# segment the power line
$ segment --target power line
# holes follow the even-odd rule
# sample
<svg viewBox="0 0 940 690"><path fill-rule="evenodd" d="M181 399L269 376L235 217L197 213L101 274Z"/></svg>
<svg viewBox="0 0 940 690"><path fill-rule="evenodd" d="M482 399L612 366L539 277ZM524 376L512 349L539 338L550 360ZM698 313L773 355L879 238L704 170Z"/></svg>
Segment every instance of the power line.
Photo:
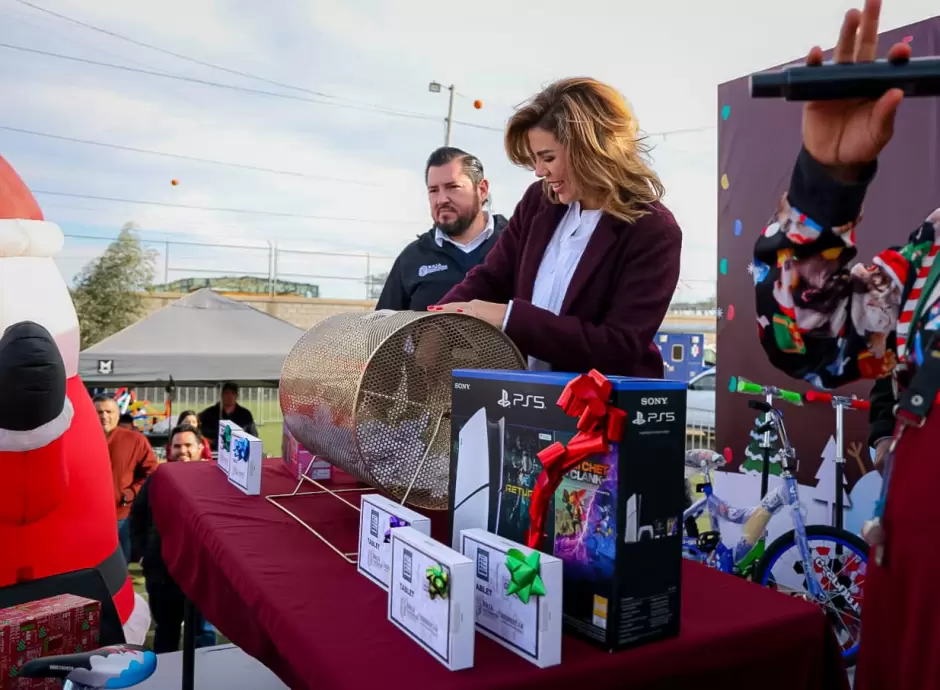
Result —
<svg viewBox="0 0 940 690"><path fill-rule="evenodd" d="M374 105L365 106L320 100L314 98L280 93L208 80L161 72L100 61L4 43L0 43L1 48L41 55L54 58L82 63L116 70L181 81L230 90L333 107L380 113L393 116L430 121L438 121L444 119L436 116L382 108Z"/></svg>
<svg viewBox="0 0 940 690"><path fill-rule="evenodd" d="M414 221L341 217L335 217L272 211L215 207L207 207L148 200L141 200L44 190L32 190L33 195L43 195L130 204L175 208L212 212L246 214L327 221L400 225L414 225L423 221Z"/></svg>
<svg viewBox="0 0 940 690"><path fill-rule="evenodd" d="M341 98L319 91L271 79L247 72L220 65L182 54L165 48L141 41L119 33L55 12L26 0L13 0L20 4L76 25L129 43L196 64L254 80L324 98L347 101L351 103L375 107L371 104L346 98Z"/></svg>
<svg viewBox="0 0 940 690"><path fill-rule="evenodd" d="M84 139L8 126L0 124L0 130L63 141L151 155L247 170L325 181L330 181L374 187L382 186L374 183L357 180L333 177L301 172L286 171L250 165L184 155Z"/></svg>
<svg viewBox="0 0 940 690"><path fill-rule="evenodd" d="M0 48L30 53L112 69L198 84L218 88L326 106L372 112L410 119L429 121L443 121L444 118L432 115L387 109L372 105L359 105L327 101L229 84L207 80L105 62L4 43L0 43ZM672 135L687 134L712 130L716 127L710 126L642 133L647 137L666 137ZM455 120L454 123L462 126L491 131L503 132L505 128Z"/></svg>

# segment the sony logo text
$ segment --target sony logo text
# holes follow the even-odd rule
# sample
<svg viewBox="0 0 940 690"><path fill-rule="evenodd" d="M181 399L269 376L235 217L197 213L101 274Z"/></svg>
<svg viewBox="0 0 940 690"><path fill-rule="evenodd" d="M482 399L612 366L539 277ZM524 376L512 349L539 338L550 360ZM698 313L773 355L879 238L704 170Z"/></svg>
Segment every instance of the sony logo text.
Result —
<svg viewBox="0 0 940 690"><path fill-rule="evenodd" d="M470 390L471 387L469 383L465 383L455 382L454 386L456 390Z"/></svg>
<svg viewBox="0 0 940 690"><path fill-rule="evenodd" d="M664 397L645 397L640 400L642 406L646 406L663 405L668 403L668 398Z"/></svg>

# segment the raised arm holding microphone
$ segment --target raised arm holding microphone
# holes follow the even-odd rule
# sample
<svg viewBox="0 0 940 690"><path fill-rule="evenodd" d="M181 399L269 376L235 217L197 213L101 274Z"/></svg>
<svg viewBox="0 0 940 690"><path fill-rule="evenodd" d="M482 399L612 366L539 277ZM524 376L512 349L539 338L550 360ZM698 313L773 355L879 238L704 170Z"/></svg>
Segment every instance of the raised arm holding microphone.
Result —
<svg viewBox="0 0 940 690"><path fill-rule="evenodd" d="M940 552L936 547L934 504L940 473L940 414L934 407L940 387L940 260L934 262L940 242L940 210L932 212L910 236L906 246L883 250L869 263L856 263L855 231L877 233L880 228L860 226L862 201L877 172L877 157L893 136L895 115L904 94L895 88L876 100L836 100L806 103L803 118L803 141L788 191L755 244L755 265L762 269L756 292L760 340L772 364L787 374L830 389L861 379L882 380L893 376L899 389L897 418L884 462L885 492L863 534L872 546L865 582L861 642L856 679L856 690L937 690L940 686L940 603L936 591ZM867 0L863 11L852 10L846 14L833 60L844 63L872 61L876 57L880 0ZM882 434L893 393L884 382L879 387L883 400L873 418ZM910 47L902 43L890 48L888 60L899 61L910 57ZM822 63L822 52L817 46L807 56L810 66ZM905 175L904 169L881 172L890 175Z"/></svg>

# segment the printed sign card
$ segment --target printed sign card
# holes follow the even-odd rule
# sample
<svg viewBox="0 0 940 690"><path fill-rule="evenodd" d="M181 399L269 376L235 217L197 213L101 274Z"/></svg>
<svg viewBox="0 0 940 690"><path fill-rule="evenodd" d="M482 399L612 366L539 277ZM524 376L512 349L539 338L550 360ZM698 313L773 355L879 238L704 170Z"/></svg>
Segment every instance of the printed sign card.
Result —
<svg viewBox="0 0 940 690"><path fill-rule="evenodd" d="M391 533L393 529L409 526L428 536L430 535L430 519L383 496L376 494L362 495L359 531L359 547L357 563L357 570L388 592L391 569Z"/></svg>
<svg viewBox="0 0 940 690"><path fill-rule="evenodd" d="M475 604L475 624L478 631L542 668L559 664L561 660L562 603L562 578L563 562L559 559L479 529L469 529L461 531L461 552L474 562Z"/></svg>
<svg viewBox="0 0 940 690"><path fill-rule="evenodd" d="M472 667L473 663L475 629L473 623L473 564L469 559L411 527L402 527L391 530L391 574L388 604L388 618L398 627L450 670L459 670Z"/></svg>

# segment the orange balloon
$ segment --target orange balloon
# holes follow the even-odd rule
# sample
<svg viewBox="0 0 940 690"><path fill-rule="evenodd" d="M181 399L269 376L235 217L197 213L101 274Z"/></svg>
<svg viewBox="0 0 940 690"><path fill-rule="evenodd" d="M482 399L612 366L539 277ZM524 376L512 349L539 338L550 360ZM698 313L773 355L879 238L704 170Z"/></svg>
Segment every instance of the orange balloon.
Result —
<svg viewBox="0 0 940 690"><path fill-rule="evenodd" d="M178 184L178 180L174 179L170 181L172 186L177 186Z"/></svg>
<svg viewBox="0 0 940 690"><path fill-rule="evenodd" d="M475 100L473 104L475 109L482 109L483 105L483 101L481 100Z"/></svg>

